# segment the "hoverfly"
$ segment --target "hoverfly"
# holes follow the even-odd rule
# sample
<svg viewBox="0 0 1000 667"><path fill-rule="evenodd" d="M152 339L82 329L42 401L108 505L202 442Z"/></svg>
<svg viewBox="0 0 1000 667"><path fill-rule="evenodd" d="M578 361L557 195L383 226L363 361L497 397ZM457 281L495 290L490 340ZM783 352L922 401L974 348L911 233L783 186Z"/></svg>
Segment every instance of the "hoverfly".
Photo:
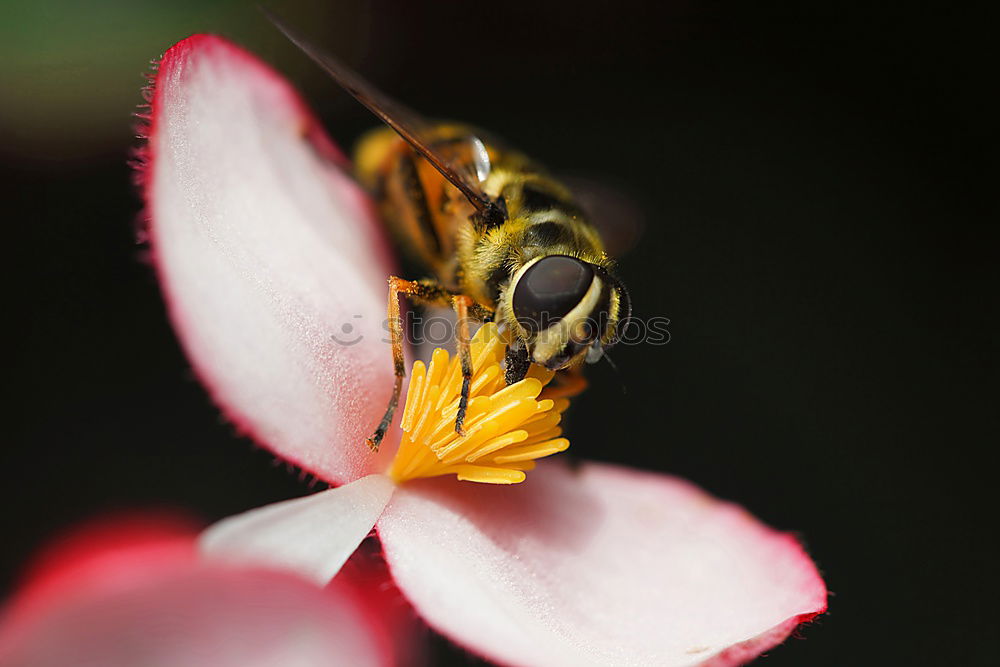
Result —
<svg viewBox="0 0 1000 667"><path fill-rule="evenodd" d="M454 428L461 436L468 402L471 372L468 320L498 322L510 332L504 367L508 385L523 379L532 362L559 373L564 394L580 393L586 385L580 366L598 361L618 340L632 309L628 291L612 270L613 264L596 226L567 187L531 159L474 128L460 124L428 121L386 96L332 56L316 47L266 10L269 20L349 93L388 126L367 133L355 154L356 176L374 195L383 217L409 251L434 277L413 281L390 275L387 309L395 376L393 391L383 417L367 443L375 451L391 424L400 396L405 370L399 300L401 294L418 304L451 306L457 314L456 344L464 380Z"/></svg>

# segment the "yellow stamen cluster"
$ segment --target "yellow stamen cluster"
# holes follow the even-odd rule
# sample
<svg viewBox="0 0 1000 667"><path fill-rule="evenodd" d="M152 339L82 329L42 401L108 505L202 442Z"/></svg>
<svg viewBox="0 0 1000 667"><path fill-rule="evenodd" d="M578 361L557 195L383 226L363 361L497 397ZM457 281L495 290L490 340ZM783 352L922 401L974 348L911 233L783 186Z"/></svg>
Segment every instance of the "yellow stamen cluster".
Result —
<svg viewBox="0 0 1000 667"><path fill-rule="evenodd" d="M569 445L568 439L561 438L560 419L569 402L566 398L550 399L539 396L555 373L533 364L524 380L506 387L502 365L507 341L494 323L486 323L471 340L472 378L463 437L455 433L455 421L459 404L462 379L458 356L451 358L445 349L435 349L429 367L420 361L414 363L401 424L403 435L399 449L388 474L397 483L416 478L455 474L459 480L498 484L513 484L525 480L525 472L534 468L534 460L565 450Z"/></svg>

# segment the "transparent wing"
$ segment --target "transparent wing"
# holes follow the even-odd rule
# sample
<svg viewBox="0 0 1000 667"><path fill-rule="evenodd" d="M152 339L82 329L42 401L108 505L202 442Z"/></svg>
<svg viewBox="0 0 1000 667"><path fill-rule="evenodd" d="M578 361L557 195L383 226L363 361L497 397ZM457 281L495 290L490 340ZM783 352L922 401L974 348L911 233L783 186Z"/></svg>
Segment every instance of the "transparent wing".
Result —
<svg viewBox="0 0 1000 667"><path fill-rule="evenodd" d="M489 172L489 158L481 141L471 136L462 148L450 143L439 146L428 140L429 124L416 113L385 95L333 56L316 46L270 11L262 7L263 12L276 27L358 101L394 130L469 200L487 225L498 224L505 216L504 208L482 191L480 184ZM460 150L472 151L473 159L469 161L459 158Z"/></svg>
<svg viewBox="0 0 1000 667"><path fill-rule="evenodd" d="M645 216L642 208L628 192L598 179L587 176L574 175L570 176L559 175L558 180L569 189L575 201L600 234L609 255L613 257L621 257L636 245L645 227Z"/></svg>

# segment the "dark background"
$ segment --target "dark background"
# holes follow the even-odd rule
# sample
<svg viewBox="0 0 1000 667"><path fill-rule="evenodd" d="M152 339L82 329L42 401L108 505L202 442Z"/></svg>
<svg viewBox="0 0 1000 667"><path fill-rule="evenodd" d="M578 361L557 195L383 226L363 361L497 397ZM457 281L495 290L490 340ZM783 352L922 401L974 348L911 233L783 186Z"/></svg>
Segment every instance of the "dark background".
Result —
<svg viewBox="0 0 1000 667"><path fill-rule="evenodd" d="M985 16L914 5L755 3L681 3L375 3L274 3L395 96L430 115L466 120L496 131L554 168L601 176L631 192L649 216L644 241L621 264L639 315L671 318L668 346L621 348L615 356L627 396L609 367L600 365L572 417L573 454L679 474L742 504L771 525L800 532L832 589L830 612L765 658L766 665L985 664L995 654L992 450L997 444L993 316L996 246L986 236L997 221L994 148L997 111L987 100L996 78ZM131 144L130 118L145 62L190 33L210 30L231 37L278 66L305 91L322 116L340 118L330 134L347 146L373 119L329 83L244 2L24 3L4 4L0 158L7 278L8 398L0 502L4 535L0 585L9 591L24 560L50 535L79 520L123 507L181 507L209 520L305 492L307 486L224 424L191 374L167 321L156 284L132 237L138 206L125 162ZM470 661L439 640L434 661Z"/></svg>

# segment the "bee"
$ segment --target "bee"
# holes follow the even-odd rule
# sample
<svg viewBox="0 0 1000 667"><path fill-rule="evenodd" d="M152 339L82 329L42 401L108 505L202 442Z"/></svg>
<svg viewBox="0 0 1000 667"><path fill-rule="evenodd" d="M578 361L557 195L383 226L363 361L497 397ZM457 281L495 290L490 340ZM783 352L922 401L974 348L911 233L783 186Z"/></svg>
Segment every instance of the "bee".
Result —
<svg viewBox="0 0 1000 667"><path fill-rule="evenodd" d="M318 48L271 14L269 19L332 78L387 126L367 133L359 143L355 157L356 178L372 192L383 217L412 257L432 276L416 281L390 275L387 309L395 378L392 394L383 417L366 444L375 451L387 432L399 401L405 371L399 301L401 294L416 304L451 306L457 315L456 344L464 379L454 429L462 436L471 380L469 321L496 321L509 331L504 367L508 385L523 379L532 362L556 372L564 395L579 393L586 385L581 365L598 361L618 340L632 309L628 291L616 274L600 232L571 191L536 162L476 128L461 124L428 121L392 100L332 56Z"/></svg>

